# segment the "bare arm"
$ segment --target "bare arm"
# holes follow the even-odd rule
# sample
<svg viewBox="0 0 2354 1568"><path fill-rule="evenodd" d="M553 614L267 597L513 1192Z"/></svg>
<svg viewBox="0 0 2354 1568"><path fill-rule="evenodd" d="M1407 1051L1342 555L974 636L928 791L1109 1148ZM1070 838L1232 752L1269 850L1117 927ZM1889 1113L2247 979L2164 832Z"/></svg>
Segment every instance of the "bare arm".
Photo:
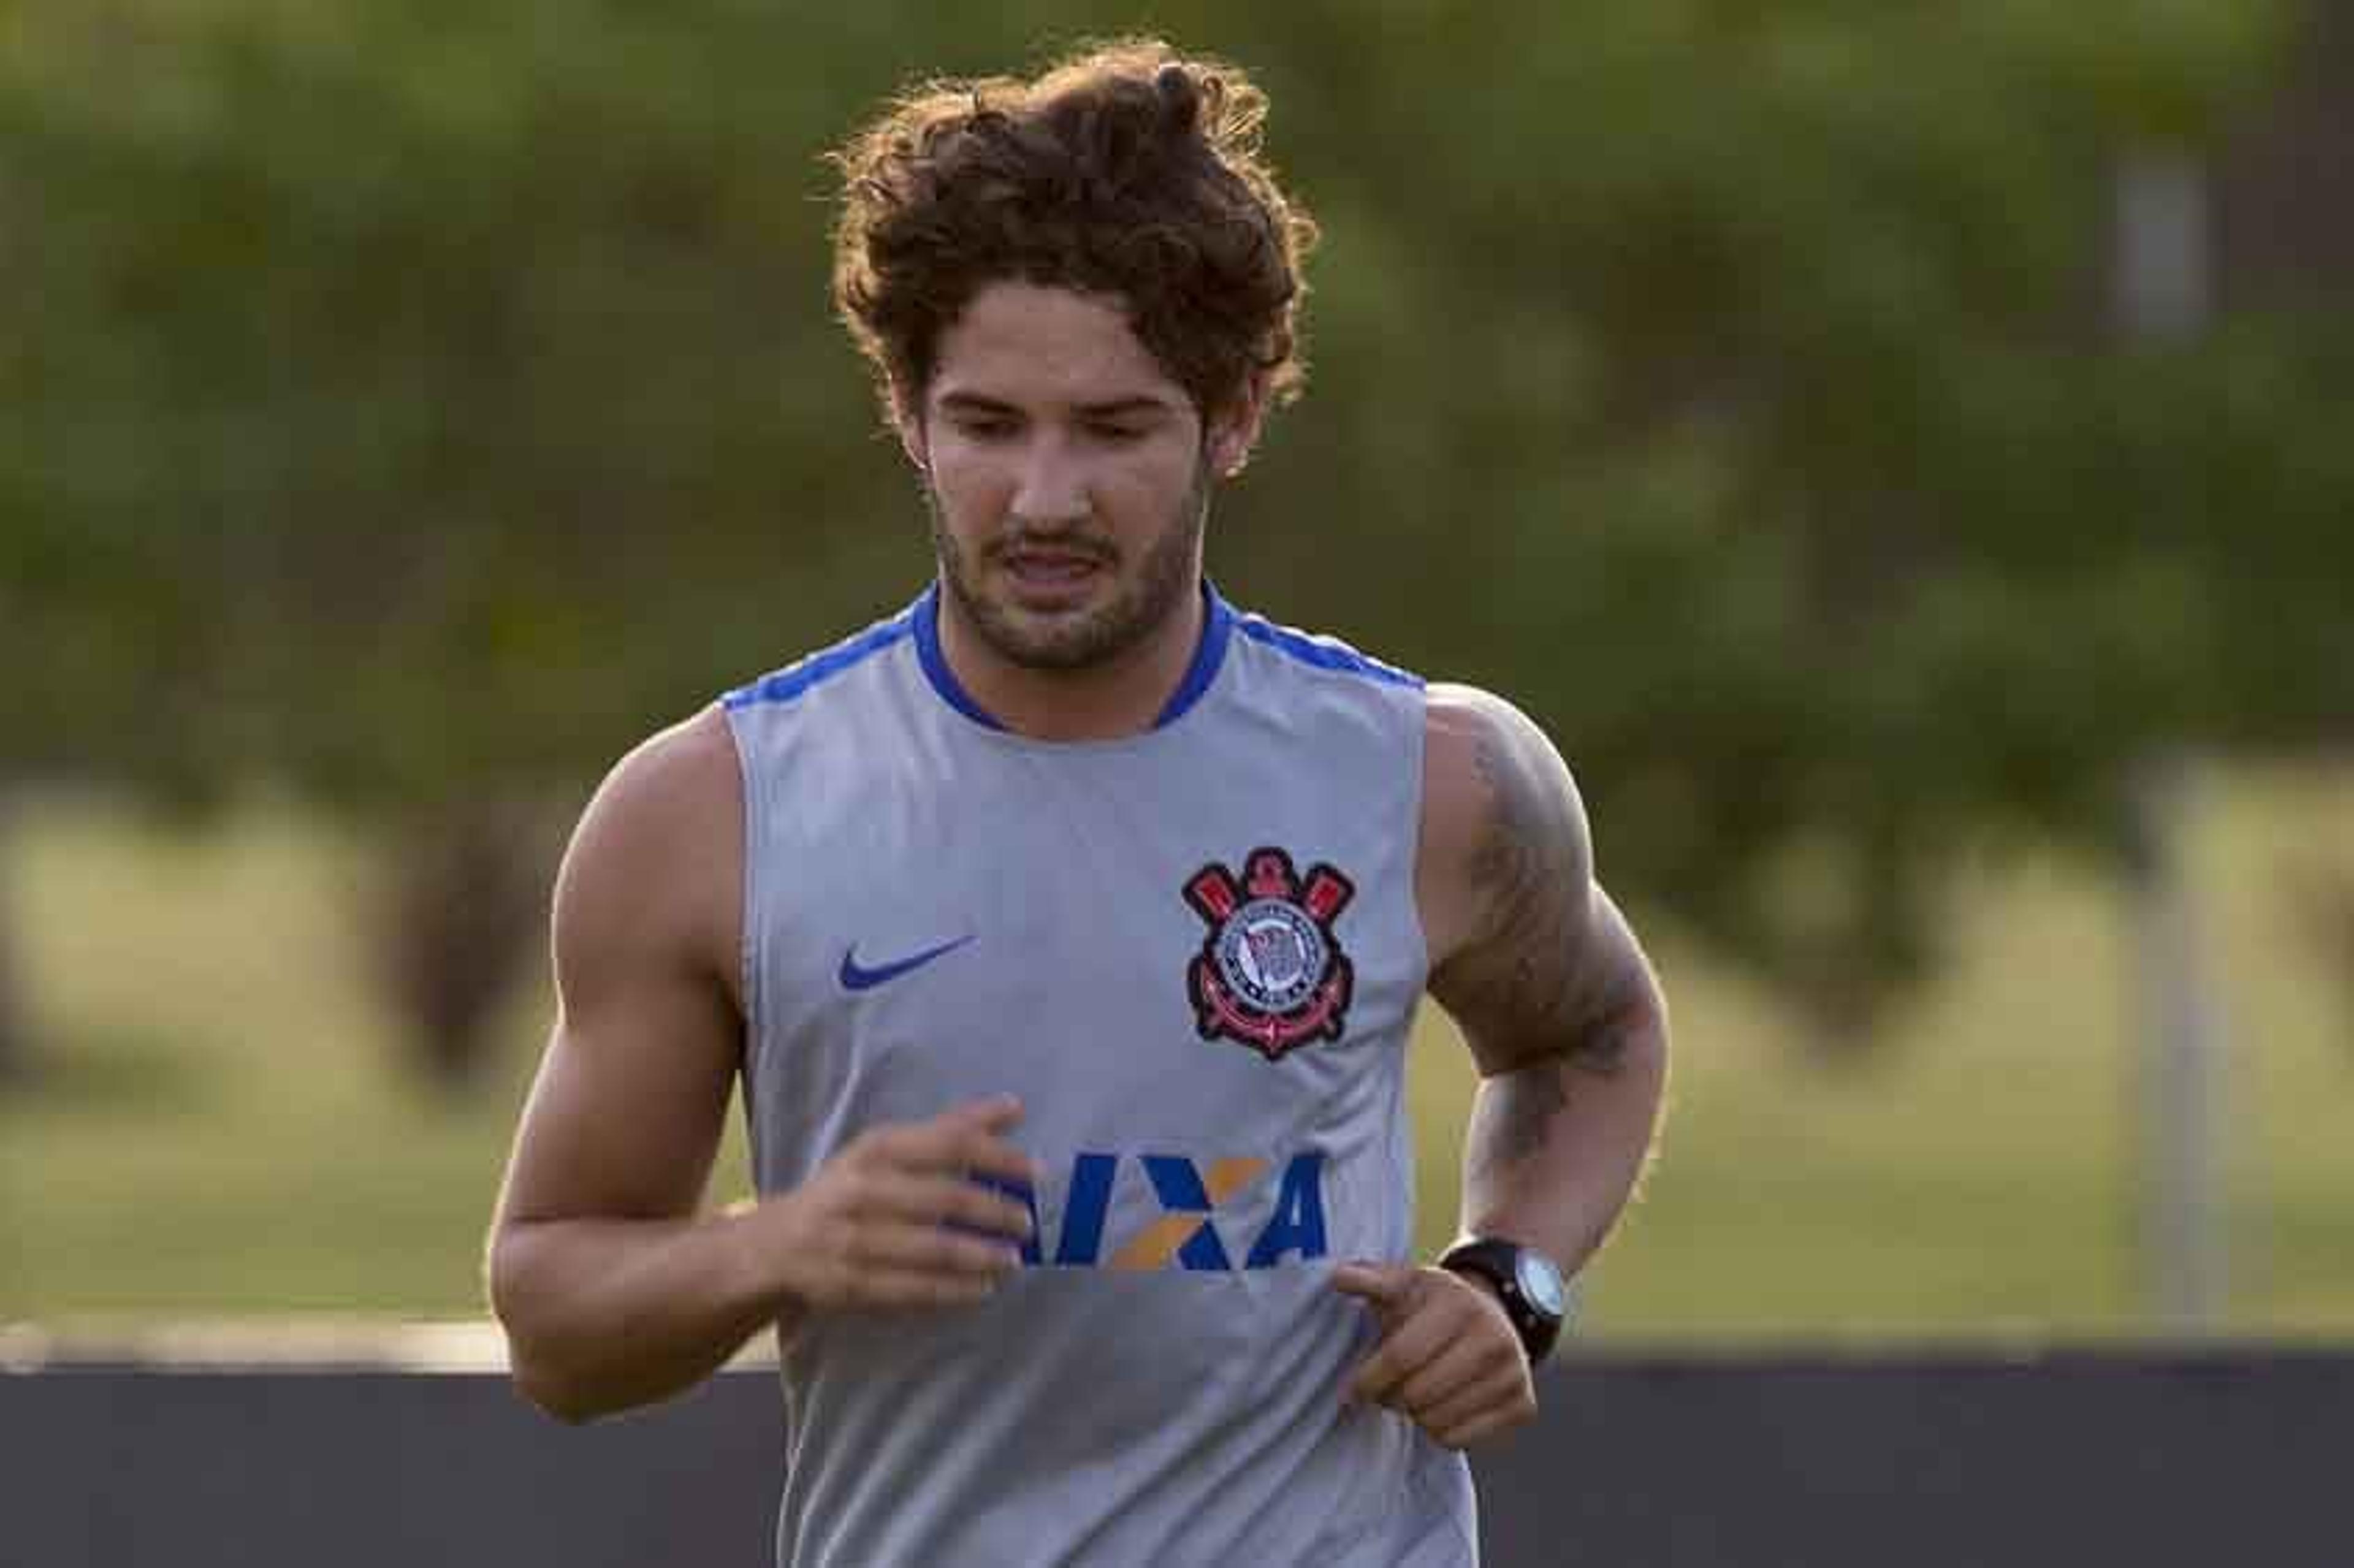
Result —
<svg viewBox="0 0 2354 1568"><path fill-rule="evenodd" d="M1630 1197L1652 1144L1665 1084L1668 1042L1665 1001L1629 927L1597 882L1585 812L1568 770L1543 732L1507 703L1467 687L1440 685L1430 692L1420 896L1432 950L1431 992L1461 1027L1482 1078L1467 1136L1462 1225L1467 1234L1503 1236L1539 1247L1573 1273L1602 1245Z"/></svg>
<svg viewBox="0 0 2354 1568"><path fill-rule="evenodd" d="M973 1183L972 1174L1034 1181L1030 1162L1003 1139L1020 1108L1002 1099L950 1108L928 1122L870 1129L839 1151L801 1187L717 1214L700 1210L744 1044L738 984L744 850L740 774L725 716L715 708L651 741L617 767L581 820L557 885L553 925L559 1017L524 1115L491 1234L490 1297L507 1334L516 1384L550 1414L577 1420L663 1398L701 1380L765 1326L790 1327L809 1311L943 1307L981 1298L1016 1263L1028 1210Z"/></svg>
<svg viewBox="0 0 2354 1568"><path fill-rule="evenodd" d="M1664 1086L1667 1044L1664 1005L1648 965L1620 914L1595 881L1586 821L1569 773L1542 732L1506 703L1465 686L1436 686L1428 694L1424 801L1416 895L1431 955L1430 990L1461 1026L1482 1077L1467 1137L1463 1231L1532 1245L1574 1273L1599 1248L1629 1199L1650 1147ZM1351 1395L1400 1412L1440 1445L1461 1448L1525 1422L1536 1412L1534 1386L1521 1342L1493 1287L1444 1269L1364 1259L1335 1267L1333 1287L1369 1303L1377 1316L1379 1341L1351 1380Z"/></svg>
<svg viewBox="0 0 2354 1568"><path fill-rule="evenodd" d="M744 1235L750 1215L698 1213L732 1090L742 1037L733 960L740 922L741 802L732 741L716 710L652 739L616 768L582 818L558 878L552 924L558 1016L519 1128L490 1238L490 1298L507 1332L516 1383L548 1411L573 1420L665 1396L711 1372L785 1306Z"/></svg>

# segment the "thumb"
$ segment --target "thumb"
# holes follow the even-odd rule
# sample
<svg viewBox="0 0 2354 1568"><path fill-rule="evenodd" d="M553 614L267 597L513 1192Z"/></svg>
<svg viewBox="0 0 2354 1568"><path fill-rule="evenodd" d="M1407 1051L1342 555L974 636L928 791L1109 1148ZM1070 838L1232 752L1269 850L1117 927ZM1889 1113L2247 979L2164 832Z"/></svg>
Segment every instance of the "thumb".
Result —
<svg viewBox="0 0 2354 1568"><path fill-rule="evenodd" d="M1386 1308L1397 1302L1405 1294L1416 1271L1412 1265L1356 1261L1340 1264L1333 1268L1331 1277L1333 1288L1340 1293L1363 1299L1378 1308Z"/></svg>

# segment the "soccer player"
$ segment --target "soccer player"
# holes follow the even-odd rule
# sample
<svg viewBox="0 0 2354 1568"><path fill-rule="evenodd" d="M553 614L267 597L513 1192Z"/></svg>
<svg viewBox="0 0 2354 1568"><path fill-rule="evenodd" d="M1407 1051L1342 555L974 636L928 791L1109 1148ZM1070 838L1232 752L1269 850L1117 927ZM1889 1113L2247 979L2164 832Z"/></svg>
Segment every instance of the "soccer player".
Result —
<svg viewBox="0 0 2354 1568"><path fill-rule="evenodd" d="M1466 1446L1526 1420L1576 1271L1610 1232L1648 1156L1666 1070L1663 1001L1633 935L1600 885L1573 779L1542 732L1499 697L1435 683L1234 608L1204 576L1208 506L1301 378L1293 334L1310 225L1258 157L1263 97L1240 70L1135 40L1068 59L1034 79L938 84L895 103L844 148L834 291L928 509L938 578L901 614L729 694L624 758L578 823L554 898L560 1016L523 1118L491 1238L490 1287L524 1393L568 1420L658 1400L701 1380L761 1330L778 1333L789 1432L777 1552L789 1564L1470 1563L1478 1554ZM1482 1078L1468 1133L1462 1240L1429 1266L1411 1261L1411 1145L1401 1086L1409 1024L1426 990L1458 1022ZM699 1206L732 1089L743 1084L759 1197L721 1213Z"/></svg>

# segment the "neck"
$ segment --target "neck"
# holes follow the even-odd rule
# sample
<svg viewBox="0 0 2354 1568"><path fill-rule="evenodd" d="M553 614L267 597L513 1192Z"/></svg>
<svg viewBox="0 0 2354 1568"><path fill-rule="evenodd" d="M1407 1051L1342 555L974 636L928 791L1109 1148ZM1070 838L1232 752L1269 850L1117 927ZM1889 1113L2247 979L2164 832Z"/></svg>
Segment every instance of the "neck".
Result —
<svg viewBox="0 0 2354 1568"><path fill-rule="evenodd" d="M1175 612L1134 646L1100 663L1075 670L1041 670L1017 664L998 654L960 615L954 596L942 590L938 596L940 654L970 698L1007 730L1029 738L1058 742L1119 739L1151 728L1187 674L1204 629L1204 597L1198 582Z"/></svg>

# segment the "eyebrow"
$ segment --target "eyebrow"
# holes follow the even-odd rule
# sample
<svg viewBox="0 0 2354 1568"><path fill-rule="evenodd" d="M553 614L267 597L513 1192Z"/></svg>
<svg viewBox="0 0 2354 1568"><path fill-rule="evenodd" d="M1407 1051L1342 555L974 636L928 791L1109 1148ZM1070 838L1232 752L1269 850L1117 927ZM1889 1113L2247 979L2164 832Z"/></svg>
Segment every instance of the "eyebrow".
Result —
<svg viewBox="0 0 2354 1568"><path fill-rule="evenodd" d="M1173 415L1178 411L1165 397L1139 394L1076 405L1076 410L1081 418L1095 419L1115 418L1142 415ZM976 392L959 390L944 394L938 401L942 411L992 415L1020 415L1023 411L1014 405Z"/></svg>
<svg viewBox="0 0 2354 1568"><path fill-rule="evenodd" d="M1079 405L1078 411L1085 417L1101 418L1135 415L1172 413L1176 411L1167 400L1154 396L1137 395Z"/></svg>

